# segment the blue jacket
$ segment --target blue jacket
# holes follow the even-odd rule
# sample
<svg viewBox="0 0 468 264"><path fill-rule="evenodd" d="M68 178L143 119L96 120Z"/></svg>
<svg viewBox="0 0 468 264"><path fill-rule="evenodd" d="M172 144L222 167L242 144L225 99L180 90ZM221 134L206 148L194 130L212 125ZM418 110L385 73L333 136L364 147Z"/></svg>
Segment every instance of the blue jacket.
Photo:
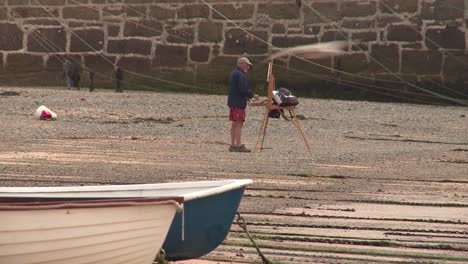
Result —
<svg viewBox="0 0 468 264"><path fill-rule="evenodd" d="M254 97L254 95L251 89L249 88L246 73L242 71L238 66L230 75L229 80L229 90L228 101L227 105L230 107L234 107L244 109L246 108L248 100Z"/></svg>

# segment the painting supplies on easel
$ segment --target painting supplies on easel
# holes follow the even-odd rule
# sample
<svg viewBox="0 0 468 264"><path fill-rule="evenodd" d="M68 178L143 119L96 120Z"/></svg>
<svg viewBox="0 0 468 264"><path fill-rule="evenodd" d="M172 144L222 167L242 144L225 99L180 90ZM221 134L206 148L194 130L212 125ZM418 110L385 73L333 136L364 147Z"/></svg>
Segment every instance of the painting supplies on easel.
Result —
<svg viewBox="0 0 468 264"><path fill-rule="evenodd" d="M279 111L282 113L287 110L290 114L291 118L284 118L287 120L292 122L300 132L303 138L307 148L312 159L312 153L309 141L298 119L295 111L296 107L295 105L286 106L282 106L274 102L275 77L272 73L273 69L273 61L270 61L269 63L267 79L268 85L267 99L260 102L254 102L249 105L252 106L261 106L265 107L265 112L263 120L258 133L255 149L263 150L264 143L270 116L271 111Z"/></svg>
<svg viewBox="0 0 468 264"><path fill-rule="evenodd" d="M303 128L297 117L296 113L297 99L289 94L288 91L275 90L276 86L275 77L273 74L273 61L281 57L288 56L295 56L303 59L306 58L321 58L339 54L341 50L347 44L344 42L331 42L329 43L324 43L308 45L284 49L274 54L269 57L267 79L268 86L267 99L259 102L254 102L250 103L250 106L259 107L257 106L265 107L265 113L258 134L255 149L263 150L267 129L272 112L278 111L284 119L291 122L299 131L309 152L311 160L313 156L309 141ZM285 115L285 111L289 112L290 116L289 118ZM280 96L283 91L283 99Z"/></svg>

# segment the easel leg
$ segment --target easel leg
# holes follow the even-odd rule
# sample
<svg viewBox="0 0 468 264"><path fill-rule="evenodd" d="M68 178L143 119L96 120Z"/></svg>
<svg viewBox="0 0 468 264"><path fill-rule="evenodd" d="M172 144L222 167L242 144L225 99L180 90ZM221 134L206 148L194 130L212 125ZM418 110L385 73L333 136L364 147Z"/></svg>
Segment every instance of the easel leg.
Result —
<svg viewBox="0 0 468 264"><path fill-rule="evenodd" d="M262 121L261 125L258 132L257 139L255 147L255 149L259 148L260 142L264 136L264 134L262 138L262 133L265 133L267 120L268 119L269 111L270 110L266 109L263 120ZM262 144L263 146L263 143Z"/></svg>
<svg viewBox="0 0 468 264"><path fill-rule="evenodd" d="M264 128L262 137L260 150L263 150L264 142L267 130L267 128L269 120L269 115L270 111L269 108L266 112L266 119Z"/></svg>
<svg viewBox="0 0 468 264"><path fill-rule="evenodd" d="M297 118L296 114L294 110L292 110L292 116L293 114L292 120L293 124L297 127L301 134L308 149L311 159L313 158L312 152L310 146L309 141L300 123L297 119Z"/></svg>

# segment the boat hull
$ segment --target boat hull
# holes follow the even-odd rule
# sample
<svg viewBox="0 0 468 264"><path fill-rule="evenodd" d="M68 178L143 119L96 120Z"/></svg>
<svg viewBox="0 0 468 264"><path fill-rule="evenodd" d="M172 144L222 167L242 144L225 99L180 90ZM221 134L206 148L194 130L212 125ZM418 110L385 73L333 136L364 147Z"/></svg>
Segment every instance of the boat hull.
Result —
<svg viewBox="0 0 468 264"><path fill-rule="evenodd" d="M97 206L93 203L88 206L54 207L34 206L28 209L23 208L11 210L4 208L0 210L0 263L13 263L18 264L41 263L55 264L62 263L72 264L87 263L122 263L149 264L153 262L166 236L175 214L180 207L173 202L138 204L122 204L117 202L111 206Z"/></svg>
<svg viewBox="0 0 468 264"><path fill-rule="evenodd" d="M252 183L252 180L224 180L222 181L190 182L151 184L95 186L67 187L35 187L31 188L11 187L0 188L0 197L17 199L34 197L44 199L67 199L131 197L154 197L175 196L184 198L184 212L176 214L163 248L165 250L167 259L172 261L198 258L212 251L222 243L229 232L233 220L240 204L245 188Z"/></svg>
<svg viewBox="0 0 468 264"><path fill-rule="evenodd" d="M211 196L195 199L184 203L184 209L183 213L177 213L174 219L167 237L163 245L166 255L166 259L172 261L192 259L200 257L209 253L218 247L224 241L228 234L242 198L245 188L240 188L226 192Z"/></svg>

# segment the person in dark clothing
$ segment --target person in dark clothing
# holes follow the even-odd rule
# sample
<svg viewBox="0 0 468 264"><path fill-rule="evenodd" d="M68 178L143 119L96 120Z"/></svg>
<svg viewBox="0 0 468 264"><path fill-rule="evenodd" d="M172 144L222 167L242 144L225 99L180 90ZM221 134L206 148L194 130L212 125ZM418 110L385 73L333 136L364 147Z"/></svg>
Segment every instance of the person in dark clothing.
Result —
<svg viewBox="0 0 468 264"><path fill-rule="evenodd" d="M73 86L73 82L71 76L72 69L73 67L71 61L70 61L67 59L66 59L63 66L63 75L66 81L67 89L71 90Z"/></svg>
<svg viewBox="0 0 468 264"><path fill-rule="evenodd" d="M251 152L241 142L241 135L243 126L245 119L245 111L248 101L253 98L258 100L258 95L254 95L248 84L247 73L252 64L247 58L243 57L238 60L236 69L230 74L229 81L229 92L227 105L230 109L230 116L229 118L232 123L230 132L231 136L231 143L229 151L234 152Z"/></svg>
<svg viewBox="0 0 468 264"><path fill-rule="evenodd" d="M73 82L73 86L79 90L80 90L81 72L81 65L77 63L73 63L73 67L72 74L71 78Z"/></svg>
<svg viewBox="0 0 468 264"><path fill-rule="evenodd" d="M115 76L116 82L115 92L119 92L122 93L123 91L122 86L123 88L123 78L124 78L122 69L118 67L117 67L115 72Z"/></svg>
<svg viewBox="0 0 468 264"><path fill-rule="evenodd" d="M93 71L89 71L89 77L90 81L89 86L89 91L92 92L93 92L95 88L94 89L94 85L95 73Z"/></svg>
<svg viewBox="0 0 468 264"><path fill-rule="evenodd" d="M81 66L77 63L71 62L70 60L66 59L64 62L63 68L64 72L64 76L66 80L67 87L70 91L74 87L76 87L79 91L80 87L80 82Z"/></svg>

